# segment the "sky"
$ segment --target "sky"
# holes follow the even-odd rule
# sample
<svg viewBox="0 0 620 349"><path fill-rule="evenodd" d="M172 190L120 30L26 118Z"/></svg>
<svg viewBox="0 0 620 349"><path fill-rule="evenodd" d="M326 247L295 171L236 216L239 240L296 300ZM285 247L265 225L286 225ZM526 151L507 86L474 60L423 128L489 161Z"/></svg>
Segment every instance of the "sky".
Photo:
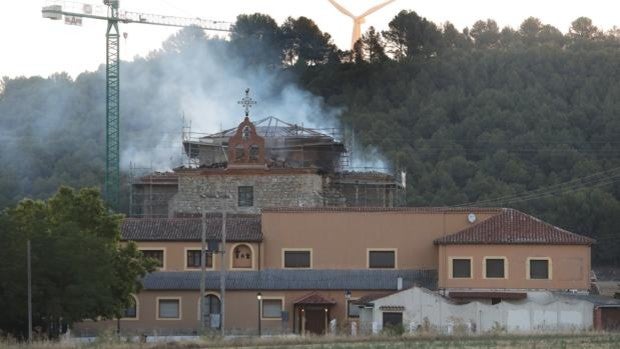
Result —
<svg viewBox="0 0 620 349"><path fill-rule="evenodd" d="M11 2L0 13L0 76L14 77L40 75L46 77L56 72L66 72L75 78L80 72L96 70L105 60L105 21L85 19L82 26L65 25L63 21L54 21L42 18L41 7L51 1L21 0ZM480 0L455 1L439 0L428 1L410 0L397 0L368 17L361 31L373 26L379 30L386 30L389 22L401 9L412 10L438 24L449 21L459 28L470 27L476 20L491 18L497 21L500 27L507 26L517 28L526 17L534 16L566 33L573 20L580 16L590 17L597 26L604 30L620 25L620 0L564 0L520 0L516 1ZM234 22L238 14L262 13L270 15L280 24L288 17L306 16L315 21L322 30L330 33L336 45L343 49L349 49L353 21L340 13L326 0L227 0L223 1L203 0L120 0L121 10L186 17L197 17ZM149 52L161 48L161 42L179 29L139 24L121 24L120 32L127 33L127 38L121 39L121 60L131 60L136 56L146 56ZM384 0L337 0L354 14L359 14ZM98 5L102 1L84 0L83 2Z"/></svg>

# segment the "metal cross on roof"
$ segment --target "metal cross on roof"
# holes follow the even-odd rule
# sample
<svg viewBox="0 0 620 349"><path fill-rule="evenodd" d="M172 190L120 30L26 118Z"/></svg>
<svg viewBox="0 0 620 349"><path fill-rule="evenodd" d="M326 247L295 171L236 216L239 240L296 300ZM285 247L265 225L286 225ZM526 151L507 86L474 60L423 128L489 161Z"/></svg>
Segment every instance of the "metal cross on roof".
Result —
<svg viewBox="0 0 620 349"><path fill-rule="evenodd" d="M243 97L239 102L238 100L238 104L242 105L245 109L245 117L249 116L249 111L252 106L257 104L258 103L249 96L250 89L248 87L245 91L245 97Z"/></svg>

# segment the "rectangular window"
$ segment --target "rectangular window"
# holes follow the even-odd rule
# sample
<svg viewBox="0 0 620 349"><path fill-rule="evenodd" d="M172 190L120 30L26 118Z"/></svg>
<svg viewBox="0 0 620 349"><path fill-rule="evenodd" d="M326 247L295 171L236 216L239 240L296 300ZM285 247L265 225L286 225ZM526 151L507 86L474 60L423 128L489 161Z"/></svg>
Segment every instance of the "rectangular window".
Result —
<svg viewBox="0 0 620 349"><path fill-rule="evenodd" d="M383 327L386 328L393 327L402 326L403 322L403 316L402 312L384 312L382 313L383 317Z"/></svg>
<svg viewBox="0 0 620 349"><path fill-rule="evenodd" d="M368 262L370 268L395 268L395 251L369 251Z"/></svg>
<svg viewBox="0 0 620 349"><path fill-rule="evenodd" d="M505 260L500 258L486 258L485 261L486 278L505 278Z"/></svg>
<svg viewBox="0 0 620 349"><path fill-rule="evenodd" d="M253 187L251 186L239 186L238 189L238 206L241 207L252 207L253 205Z"/></svg>
<svg viewBox="0 0 620 349"><path fill-rule="evenodd" d="M280 299L262 299L262 318L281 318L283 307L283 301Z"/></svg>
<svg viewBox="0 0 620 349"><path fill-rule="evenodd" d="M160 249L146 250L148 249L143 249L141 250L140 250L145 258L148 258L153 259L158 261L157 267L163 268L164 264L164 251Z"/></svg>
<svg viewBox="0 0 620 349"><path fill-rule="evenodd" d="M462 258L453 258L452 261L452 278L471 278L471 260Z"/></svg>
<svg viewBox="0 0 620 349"><path fill-rule="evenodd" d="M348 300L347 303L347 307L348 317L353 318L358 318L360 309L358 305L353 303L355 301L351 300Z"/></svg>
<svg viewBox="0 0 620 349"><path fill-rule="evenodd" d="M284 268L311 268L311 251L284 251Z"/></svg>
<svg viewBox="0 0 620 349"><path fill-rule="evenodd" d="M530 272L529 279L549 279L549 260L545 259L529 259L529 274Z"/></svg>
<svg viewBox="0 0 620 349"><path fill-rule="evenodd" d="M158 299L158 317L162 319L180 319L180 301L177 299Z"/></svg>
<svg viewBox="0 0 620 349"><path fill-rule="evenodd" d="M187 262L186 267L189 268L200 268L201 266L201 250L187 250ZM211 253L205 253L207 254L207 258L205 263L206 267L207 268L211 268L213 267L212 262L213 262L212 255Z"/></svg>

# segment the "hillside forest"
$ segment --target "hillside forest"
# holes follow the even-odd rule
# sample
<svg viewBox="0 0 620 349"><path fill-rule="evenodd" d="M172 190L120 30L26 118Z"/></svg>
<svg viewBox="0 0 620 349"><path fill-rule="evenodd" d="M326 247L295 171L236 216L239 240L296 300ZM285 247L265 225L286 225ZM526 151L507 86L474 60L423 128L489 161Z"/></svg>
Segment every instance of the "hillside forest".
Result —
<svg viewBox="0 0 620 349"><path fill-rule="evenodd" d="M161 115L168 119L183 113L182 98L168 98L181 81L199 81L202 89L218 81L207 65L238 63L244 73L257 72L268 77L273 92L291 85L320 98L323 109L335 111L336 123L354 131L358 142L381 153L393 168L407 171L407 206L490 206L513 207L571 231L596 238L592 259L595 265L620 265L620 30L600 31L588 17L577 18L565 33L535 18L526 18L518 28L501 27L492 19L481 20L460 31L449 23L435 24L413 11L402 11L391 20L388 30L379 32L370 27L352 51L340 51L309 17L290 18L280 25L266 14L239 15L228 40L212 37L194 28L185 28L165 41L160 49L121 65L122 145L141 138L141 152L153 151L162 132L177 132L176 124L159 122ZM96 71L82 73L74 79L63 72L44 77L2 78L0 89L0 207L9 207L25 197L48 198L63 184L75 187L102 186L104 161L105 78L103 66ZM176 76L172 80L166 71L174 67Z"/></svg>

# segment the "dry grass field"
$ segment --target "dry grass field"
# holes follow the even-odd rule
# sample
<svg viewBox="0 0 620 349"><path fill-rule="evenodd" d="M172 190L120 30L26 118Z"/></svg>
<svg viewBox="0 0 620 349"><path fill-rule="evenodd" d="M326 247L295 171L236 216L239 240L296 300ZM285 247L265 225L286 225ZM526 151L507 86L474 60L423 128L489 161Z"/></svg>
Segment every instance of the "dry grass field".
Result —
<svg viewBox="0 0 620 349"><path fill-rule="evenodd" d="M579 333L577 334L535 335L517 335L454 337L433 337L429 336L403 337L385 337L379 336L362 338L340 337L296 337L278 338L270 337L258 339L254 338L205 338L199 341L166 342L148 343L136 343L116 340L107 337L98 339L93 343L38 341L31 344L12 341L6 341L0 342L0 349L187 349L210 348L289 348L356 349L378 349L405 348L438 349L442 348L459 349L495 348L510 349L524 348L533 349L560 348L600 348L604 349L620 348L620 334L612 333Z"/></svg>

